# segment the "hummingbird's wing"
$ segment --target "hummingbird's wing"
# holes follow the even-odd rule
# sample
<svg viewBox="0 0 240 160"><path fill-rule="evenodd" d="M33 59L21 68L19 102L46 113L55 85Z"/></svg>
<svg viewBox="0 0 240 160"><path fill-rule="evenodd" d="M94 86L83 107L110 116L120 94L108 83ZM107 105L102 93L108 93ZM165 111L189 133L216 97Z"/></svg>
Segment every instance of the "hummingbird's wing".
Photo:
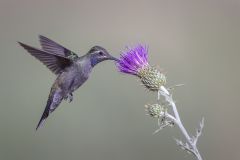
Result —
<svg viewBox="0 0 240 160"><path fill-rule="evenodd" d="M50 69L53 73L58 74L65 68L68 66L69 66L74 62L71 59L58 54L46 52L27 45L20 42L18 43L25 49L33 56L39 60Z"/></svg>
<svg viewBox="0 0 240 160"><path fill-rule="evenodd" d="M41 35L39 35L40 44L41 44L43 50L47 52L52 53L63 56L64 57L68 57L72 59L76 58L79 56L70 50L57 43L50 39Z"/></svg>

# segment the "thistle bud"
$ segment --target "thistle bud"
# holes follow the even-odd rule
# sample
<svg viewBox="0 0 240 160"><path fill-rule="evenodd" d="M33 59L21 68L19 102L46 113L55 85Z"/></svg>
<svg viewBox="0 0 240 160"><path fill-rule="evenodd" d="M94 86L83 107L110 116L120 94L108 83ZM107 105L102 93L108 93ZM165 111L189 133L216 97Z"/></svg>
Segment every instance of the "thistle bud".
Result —
<svg viewBox="0 0 240 160"><path fill-rule="evenodd" d="M145 105L145 109L148 115L149 115L154 118L158 118L162 116L164 114L165 110L166 109L162 106L158 104L150 104L152 105L148 104L150 105Z"/></svg>

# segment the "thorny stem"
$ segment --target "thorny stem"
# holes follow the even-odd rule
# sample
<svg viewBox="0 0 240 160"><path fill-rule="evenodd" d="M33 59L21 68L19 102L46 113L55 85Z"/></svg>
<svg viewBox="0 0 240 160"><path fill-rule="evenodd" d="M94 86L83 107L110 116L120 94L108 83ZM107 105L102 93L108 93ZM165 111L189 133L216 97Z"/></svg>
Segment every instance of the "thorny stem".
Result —
<svg viewBox="0 0 240 160"><path fill-rule="evenodd" d="M197 141L197 139L195 140L191 138L190 137L181 120L176 106L173 100L171 94L170 96L169 92L166 92L167 89L163 86L162 86L159 91L158 94L158 100L160 99L160 95L164 96L166 101L171 105L173 110L174 116L173 116L168 113L166 115L167 118L171 119L174 123L178 125L179 128L185 137L187 141L188 145L190 145L190 147L189 149L185 148L186 149L194 154L198 160L202 160L202 158L199 152L195 142Z"/></svg>

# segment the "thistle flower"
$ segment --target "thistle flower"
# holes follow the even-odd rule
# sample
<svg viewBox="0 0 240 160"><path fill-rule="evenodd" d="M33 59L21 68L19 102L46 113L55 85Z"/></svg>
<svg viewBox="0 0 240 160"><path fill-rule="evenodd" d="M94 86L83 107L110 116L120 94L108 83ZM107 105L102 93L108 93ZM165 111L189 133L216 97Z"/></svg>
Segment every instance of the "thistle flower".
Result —
<svg viewBox="0 0 240 160"><path fill-rule="evenodd" d="M164 98L162 101L161 105L157 103L158 104L153 104L145 105L145 109L148 115L154 118L158 118L158 129L154 133L154 134L158 132L162 129L168 126L173 126L173 123L177 125L187 141L185 143L180 140L176 140L178 145L183 149L191 153L193 153L198 160L202 160L201 156L196 145L199 137L201 135L204 123L204 121L200 122L200 127L197 131L196 136L190 136L184 126L180 118L175 102L173 101L172 94L171 95L166 87L165 89L166 79L165 75L155 68L148 63L148 52L147 47L140 44L133 48L129 48L121 54L120 58L116 64L120 72L133 75L139 77L144 86L151 91L158 91L158 97L157 99L160 103L160 96L163 96ZM166 104L172 107L173 115L168 112L166 106L162 104ZM175 86L181 86L180 84Z"/></svg>
<svg viewBox="0 0 240 160"><path fill-rule="evenodd" d="M157 91L163 86L166 84L166 76L154 67L149 65L148 60L148 51L147 47L140 44L133 48L129 48L121 54L120 59L117 63L117 68L118 66L119 71L124 73L134 75L140 78L143 85L147 88L152 91Z"/></svg>

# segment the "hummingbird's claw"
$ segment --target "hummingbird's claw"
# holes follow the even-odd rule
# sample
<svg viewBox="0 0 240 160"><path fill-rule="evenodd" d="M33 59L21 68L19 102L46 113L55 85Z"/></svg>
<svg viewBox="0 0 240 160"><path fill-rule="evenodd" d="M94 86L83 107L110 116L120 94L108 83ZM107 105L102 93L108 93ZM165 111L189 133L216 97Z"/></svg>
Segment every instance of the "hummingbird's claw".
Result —
<svg viewBox="0 0 240 160"><path fill-rule="evenodd" d="M72 102L73 98L73 94L71 93L68 94L69 103Z"/></svg>
<svg viewBox="0 0 240 160"><path fill-rule="evenodd" d="M64 97L64 100L68 100L70 104L71 101L72 103L73 98L73 94L71 93L69 93L69 95L68 93L66 97Z"/></svg>

